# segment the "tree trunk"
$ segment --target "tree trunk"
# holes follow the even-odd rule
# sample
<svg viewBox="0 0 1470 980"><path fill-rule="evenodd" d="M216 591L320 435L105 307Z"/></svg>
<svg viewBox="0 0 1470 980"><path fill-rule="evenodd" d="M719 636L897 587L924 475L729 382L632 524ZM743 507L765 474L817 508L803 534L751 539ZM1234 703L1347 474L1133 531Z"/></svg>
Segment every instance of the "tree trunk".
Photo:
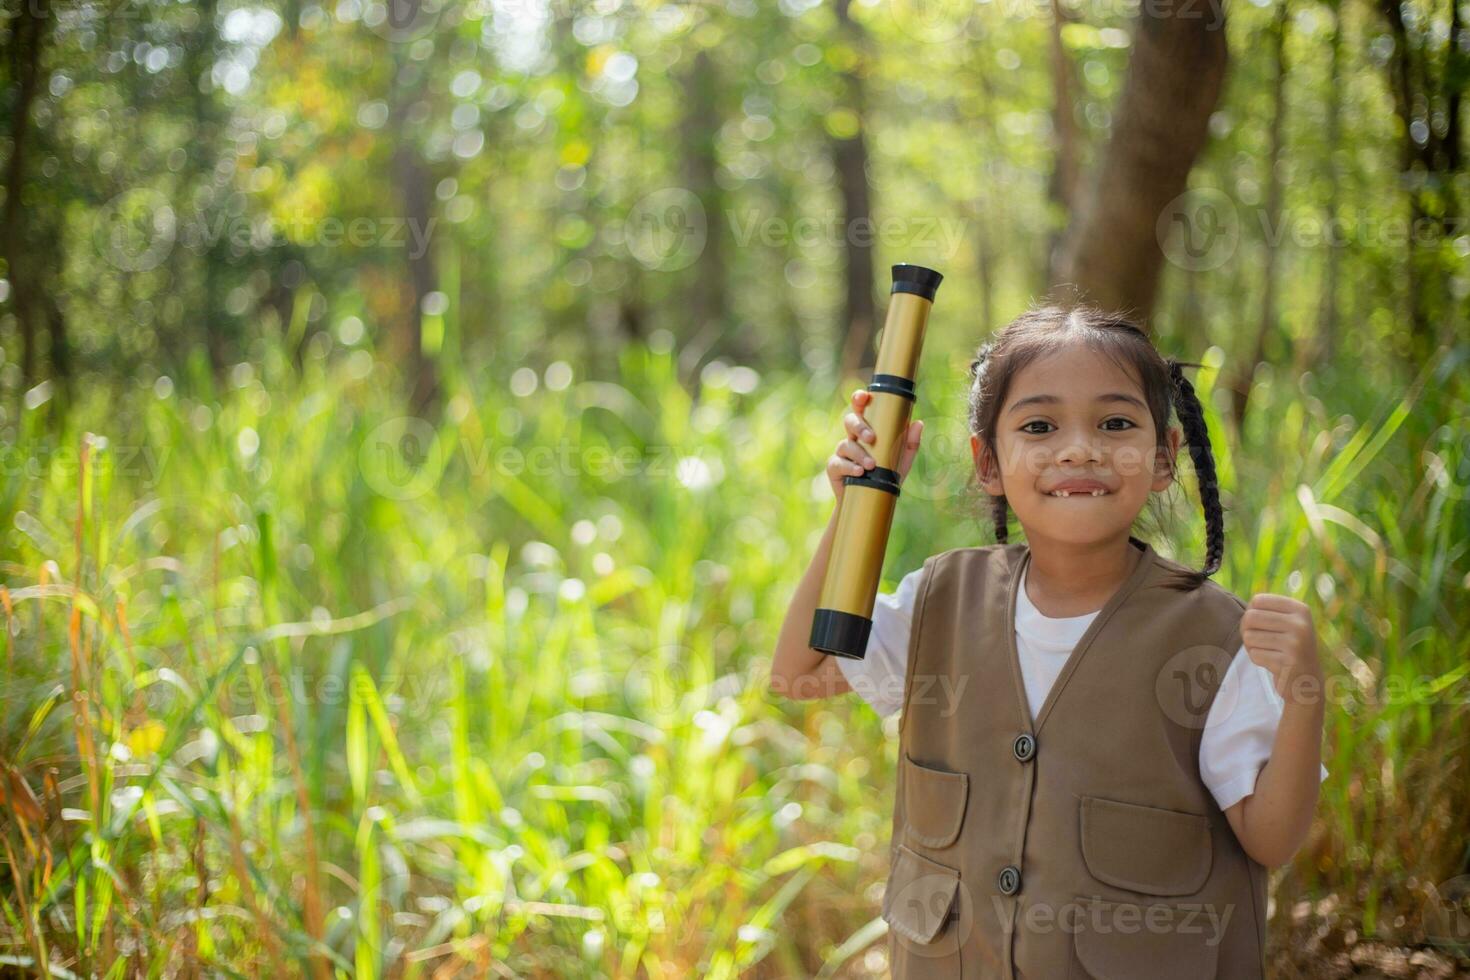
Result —
<svg viewBox="0 0 1470 980"><path fill-rule="evenodd" d="M1455 180L1462 159L1460 110L1465 76L1470 73L1470 57L1460 47L1461 19L1458 5L1451 2L1448 38L1443 56L1436 57L1426 48L1438 36L1421 25L1412 31L1404 19L1399 0L1380 0L1380 8L1395 41L1388 62L1390 88L1401 127L1401 171L1408 181L1407 201L1410 225L1404 256L1407 314L1410 325L1410 348L1403 352L1414 363L1427 358L1440 339L1436 331L1450 329L1452 300L1449 287L1451 273L1440 256L1443 236L1452 233L1461 213L1455 199Z"/></svg>
<svg viewBox="0 0 1470 980"><path fill-rule="evenodd" d="M1280 174L1286 104L1284 94L1286 75L1285 44L1288 22L1288 0L1278 0L1276 17L1271 30L1271 39L1274 67L1272 86L1273 109L1269 130L1269 144L1267 166L1266 226L1265 259L1263 271L1261 309L1251 353L1231 382L1233 418L1238 430L1241 426L1246 413L1251 384L1256 366L1264 360L1267 340L1276 325L1279 270L1279 245L1282 235L1282 212L1283 184Z"/></svg>
<svg viewBox="0 0 1470 980"><path fill-rule="evenodd" d="M1063 27L1071 19L1058 0L1052 0L1052 14L1050 48L1053 105L1052 109L1054 164L1048 187L1048 196L1058 214L1070 217L1076 205L1080 165L1078 132L1075 120L1075 92L1073 67L1063 42ZM1059 250L1062 244L1064 228L1056 228L1049 232L1046 243L1047 253L1045 265L1049 268L1055 267Z"/></svg>
<svg viewBox="0 0 1470 980"><path fill-rule="evenodd" d="M38 83L50 12L47 0L28 0L18 5L18 13L12 27L12 76L17 82L17 93L11 125L11 152L5 179L4 254L20 336L21 391L27 390L38 381L36 346L38 322L45 317L36 299L38 282L29 259L30 254L25 240L22 202L27 174L28 153L33 133L31 122L32 109L38 90Z"/></svg>
<svg viewBox="0 0 1470 980"><path fill-rule="evenodd" d="M871 206L867 172L868 155L865 136L865 96L863 74L866 63L866 38L862 29L850 16L850 0L836 0L835 7L839 34L857 53L859 61L856 67L844 73L848 107L857 120L855 135L850 138L834 138L833 156L842 202L842 222L840 230L846 261L846 284L842 320L844 334L840 365L841 376L868 373L876 362L875 338L877 333L876 310L874 299L875 276L871 235L856 235L857 230L871 226Z"/></svg>
<svg viewBox="0 0 1470 980"><path fill-rule="evenodd" d="M1116 111L1110 140L1094 181L1069 228L1052 282L1076 284L1090 302L1146 318L1152 308L1164 257L1156 228L1165 207L1186 189L1188 173L1207 141L1209 118L1219 98L1228 62L1222 0L1210 0L1183 13L1170 6L1144 4L1135 25L1132 56Z"/></svg>
<svg viewBox="0 0 1470 980"><path fill-rule="evenodd" d="M978 155L983 162L979 191L973 205L973 215L976 231L977 278L980 289L980 327L983 334L988 336L995 328L994 306L995 250L990 213L995 204L995 161L1000 153L1000 143L996 137L994 92L987 72L982 65L977 75L981 100L978 113L979 133L983 139Z"/></svg>
<svg viewBox="0 0 1470 980"><path fill-rule="evenodd" d="M411 292L411 306L405 313L400 344L405 354L406 380L411 410L416 414L427 414L438 399L439 383L435 362L423 348L424 299L438 287L433 252L428 246L432 202L431 177L421 158L406 118L412 106L420 97L421 85L417 77L422 70L418 63L408 62L395 44L395 66L390 107L395 144L392 156L392 171L408 227L420 229L425 237L423 250L413 247L404 249Z"/></svg>
<svg viewBox="0 0 1470 980"><path fill-rule="evenodd" d="M736 356L742 359L753 356L753 349L741 346L750 338L742 337L729 338L729 299L727 290L723 230L724 198L716 178L718 163L717 139L722 117L718 105L719 80L710 53L702 49L695 54L684 82L686 112L681 122L685 183L705 211L705 240L689 279L688 309L693 319L693 336L708 335L712 345L730 345L738 351Z"/></svg>
<svg viewBox="0 0 1470 980"><path fill-rule="evenodd" d="M1338 326L1338 286L1341 248L1333 242L1339 209L1342 177L1337 166L1336 155L1341 143L1341 92L1342 6L1339 0L1331 7L1334 20L1331 39L1330 83L1327 91L1326 135L1328 159L1329 196L1325 208L1325 223L1329 237L1325 243L1326 261L1317 327L1316 348L1313 359L1319 363L1329 363L1334 356Z"/></svg>
<svg viewBox="0 0 1470 980"><path fill-rule="evenodd" d="M211 70L216 36L217 0L199 0L199 24L186 49L185 72L190 90L195 128L189 155L193 164L193 205L198 211L191 216L185 208L186 220L197 219L201 227L212 228L217 189L214 151L217 140L217 107L212 93L201 86L201 79ZM237 336L230 318L224 314L220 301L223 290L219 269L230 262L224 236L209 236L197 257L190 250L174 250L174 261L181 266L197 261L202 268L203 285L199 296L198 321L205 333L206 348L214 375L222 379L229 364L237 355ZM191 348L195 338L186 336L183 350ZM180 269L181 280L186 273Z"/></svg>

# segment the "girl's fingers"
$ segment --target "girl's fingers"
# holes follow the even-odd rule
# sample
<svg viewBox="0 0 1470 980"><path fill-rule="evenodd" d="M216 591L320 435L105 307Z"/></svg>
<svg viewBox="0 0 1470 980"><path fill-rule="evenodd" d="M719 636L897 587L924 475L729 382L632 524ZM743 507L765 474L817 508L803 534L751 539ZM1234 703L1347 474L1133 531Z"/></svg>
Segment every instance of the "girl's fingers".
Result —
<svg viewBox="0 0 1470 980"><path fill-rule="evenodd" d="M1300 620L1295 613L1252 607L1244 612L1241 620L1242 628L1278 632L1293 632L1300 628Z"/></svg>
<svg viewBox="0 0 1470 980"><path fill-rule="evenodd" d="M861 416L855 413L848 413L844 418L844 425L848 435L852 440L872 443L876 441L876 435Z"/></svg>
<svg viewBox="0 0 1470 980"><path fill-rule="evenodd" d="M841 458L868 467L875 466L876 462L862 447L852 440L846 440L838 444L836 454Z"/></svg>
<svg viewBox="0 0 1470 980"><path fill-rule="evenodd" d="M1242 643L1246 646L1248 651L1267 651L1283 653L1287 652L1290 648L1286 639L1287 634L1259 630L1247 629L1242 631Z"/></svg>
<svg viewBox="0 0 1470 980"><path fill-rule="evenodd" d="M1286 613L1300 612L1306 608L1303 603L1288 596L1269 593L1259 593L1252 596L1247 606L1252 609L1268 610Z"/></svg>
<svg viewBox="0 0 1470 980"><path fill-rule="evenodd" d="M835 455L829 460L828 467L829 476L836 480L841 477L851 475L860 475L865 471L861 465L850 460Z"/></svg>

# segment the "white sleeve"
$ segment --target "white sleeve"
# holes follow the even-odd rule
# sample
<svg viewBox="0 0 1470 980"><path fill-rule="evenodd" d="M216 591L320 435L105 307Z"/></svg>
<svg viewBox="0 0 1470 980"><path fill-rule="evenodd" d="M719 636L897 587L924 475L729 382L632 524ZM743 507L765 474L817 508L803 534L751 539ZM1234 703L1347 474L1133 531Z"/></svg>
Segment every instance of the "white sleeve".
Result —
<svg viewBox="0 0 1470 980"><path fill-rule="evenodd" d="M1284 710L1284 701L1275 689L1271 673L1251 660L1243 645L1233 659L1209 712L1201 741L1199 763L1201 776L1222 810L1252 794L1260 771L1269 760L1278 726ZM1328 772L1323 765L1319 777L1324 780Z"/></svg>
<svg viewBox="0 0 1470 980"><path fill-rule="evenodd" d="M879 593L875 598L872 628L863 660L837 657L839 666L847 682L880 716L887 717L902 708L912 614L923 569L921 568L903 577L893 594Z"/></svg>

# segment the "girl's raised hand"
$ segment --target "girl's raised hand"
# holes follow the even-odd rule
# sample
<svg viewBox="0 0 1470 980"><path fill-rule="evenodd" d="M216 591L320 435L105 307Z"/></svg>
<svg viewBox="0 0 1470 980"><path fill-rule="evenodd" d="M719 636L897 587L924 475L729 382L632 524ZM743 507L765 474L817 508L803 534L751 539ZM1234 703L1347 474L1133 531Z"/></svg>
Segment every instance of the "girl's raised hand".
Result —
<svg viewBox="0 0 1470 980"><path fill-rule="evenodd" d="M873 395L864 387L853 392L850 410L843 418L847 438L839 443L827 463L826 471L835 496L840 501L843 493L845 477L861 475L877 465L868 448L876 442L876 435L864 419L864 413ZM901 484L911 468L920 445L923 422L915 419L909 425L897 469Z"/></svg>
<svg viewBox="0 0 1470 980"><path fill-rule="evenodd" d="M1251 660L1271 672L1277 693L1286 701L1308 701L1321 690L1322 671L1319 659L1317 637L1310 609L1306 604L1287 596L1260 592L1251 598L1241 620L1242 641Z"/></svg>

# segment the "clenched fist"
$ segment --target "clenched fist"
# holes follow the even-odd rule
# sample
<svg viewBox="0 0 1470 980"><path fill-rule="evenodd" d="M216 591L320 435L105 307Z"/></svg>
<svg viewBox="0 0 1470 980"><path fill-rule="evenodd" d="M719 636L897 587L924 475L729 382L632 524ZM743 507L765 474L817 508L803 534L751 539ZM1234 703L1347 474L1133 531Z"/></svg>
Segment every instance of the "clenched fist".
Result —
<svg viewBox="0 0 1470 980"><path fill-rule="evenodd" d="M1285 700L1306 703L1322 688L1322 674L1315 628L1309 607L1296 599L1276 594L1258 593L1251 598L1241 620L1242 642L1251 660L1271 672L1277 693Z"/></svg>

